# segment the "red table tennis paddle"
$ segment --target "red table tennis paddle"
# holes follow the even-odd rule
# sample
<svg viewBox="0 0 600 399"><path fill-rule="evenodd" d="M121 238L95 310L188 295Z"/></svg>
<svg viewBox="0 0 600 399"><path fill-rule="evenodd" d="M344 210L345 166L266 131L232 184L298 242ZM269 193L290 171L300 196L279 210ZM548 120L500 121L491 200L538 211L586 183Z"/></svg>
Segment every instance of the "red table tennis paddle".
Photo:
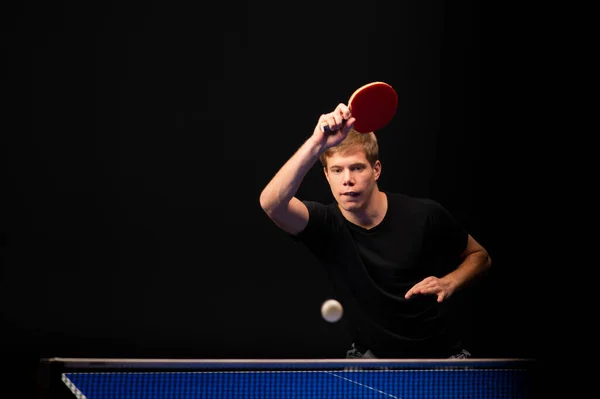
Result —
<svg viewBox="0 0 600 399"><path fill-rule="evenodd" d="M379 130L387 125L393 117L396 111L398 103L398 97L396 92L392 86L384 82L373 82L362 86L353 92L349 100L348 105L355 119L354 130L363 133L367 133ZM332 133L327 124L322 125L324 132L330 134Z"/></svg>

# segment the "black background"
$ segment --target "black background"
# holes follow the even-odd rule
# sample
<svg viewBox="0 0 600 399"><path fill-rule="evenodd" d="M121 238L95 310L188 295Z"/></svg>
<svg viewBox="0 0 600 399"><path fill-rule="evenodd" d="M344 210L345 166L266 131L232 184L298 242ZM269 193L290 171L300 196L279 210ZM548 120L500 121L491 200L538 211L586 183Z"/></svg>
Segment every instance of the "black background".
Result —
<svg viewBox="0 0 600 399"><path fill-rule="evenodd" d="M528 119L528 88L517 88L528 66L519 62L526 51L490 31L503 14L480 9L477 2L408 1L385 5L380 2L330 3L218 4L178 3L21 4L10 10L3 30L5 106L3 137L3 189L0 300L2 357L18 365L13 368L27 385L32 384L32 368L40 357L292 358L342 358L349 343L338 324L328 324L320 318L319 305L332 294L323 274L307 251L293 243L264 216L257 201L268 180L310 134L320 114L331 110L362 84L385 80L397 89L400 104L395 118L379 135L383 167L380 188L433 198L443 204L491 254L494 269L481 284L456 297L465 303L464 324L475 357L542 357L546 350L537 335L548 325L532 288L544 263L534 255L545 245L537 198L544 190L530 149L539 136ZM298 196L330 202L330 192L318 166L309 172Z"/></svg>

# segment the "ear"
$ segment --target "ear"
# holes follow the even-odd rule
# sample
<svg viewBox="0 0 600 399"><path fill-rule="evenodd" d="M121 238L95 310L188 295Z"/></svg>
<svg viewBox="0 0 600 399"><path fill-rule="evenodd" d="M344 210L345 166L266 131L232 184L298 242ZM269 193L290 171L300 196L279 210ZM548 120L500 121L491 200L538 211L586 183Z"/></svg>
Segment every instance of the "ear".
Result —
<svg viewBox="0 0 600 399"><path fill-rule="evenodd" d="M382 165L380 161L378 159L373 166L375 176L375 180L378 180L381 174L382 169Z"/></svg>
<svg viewBox="0 0 600 399"><path fill-rule="evenodd" d="M328 182L329 182L329 178L327 168L325 167L323 167L323 171Z"/></svg>

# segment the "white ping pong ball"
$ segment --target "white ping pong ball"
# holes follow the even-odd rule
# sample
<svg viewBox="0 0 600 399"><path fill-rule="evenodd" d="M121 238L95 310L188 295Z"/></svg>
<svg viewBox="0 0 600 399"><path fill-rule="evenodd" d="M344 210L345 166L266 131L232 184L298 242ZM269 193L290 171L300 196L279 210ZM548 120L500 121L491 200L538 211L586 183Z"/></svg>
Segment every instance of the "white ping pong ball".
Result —
<svg viewBox="0 0 600 399"><path fill-rule="evenodd" d="M343 307L338 301L333 299L329 299L324 302L321 307L321 312L322 316L326 321L331 323L336 322L340 320L343 314Z"/></svg>

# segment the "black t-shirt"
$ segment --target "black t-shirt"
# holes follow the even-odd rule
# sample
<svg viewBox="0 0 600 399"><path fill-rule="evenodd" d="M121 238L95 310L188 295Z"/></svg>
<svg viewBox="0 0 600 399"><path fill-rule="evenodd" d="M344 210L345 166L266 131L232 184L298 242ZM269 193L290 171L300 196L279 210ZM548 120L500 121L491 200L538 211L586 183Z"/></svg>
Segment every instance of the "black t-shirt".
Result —
<svg viewBox="0 0 600 399"><path fill-rule="evenodd" d="M441 277L457 267L467 243L467 233L439 203L429 199L411 197L403 194L386 193L388 200L388 209L382 222L373 228L365 229L346 220L335 203L327 205L312 201L303 201L309 209L308 226L295 237L312 252L329 272L338 297L344 307L344 322L354 342L363 347L372 350L377 357L446 357L451 354L457 339L450 328L444 309L445 303L439 304L435 295L417 295L407 300L403 296L415 284L429 276Z"/></svg>

